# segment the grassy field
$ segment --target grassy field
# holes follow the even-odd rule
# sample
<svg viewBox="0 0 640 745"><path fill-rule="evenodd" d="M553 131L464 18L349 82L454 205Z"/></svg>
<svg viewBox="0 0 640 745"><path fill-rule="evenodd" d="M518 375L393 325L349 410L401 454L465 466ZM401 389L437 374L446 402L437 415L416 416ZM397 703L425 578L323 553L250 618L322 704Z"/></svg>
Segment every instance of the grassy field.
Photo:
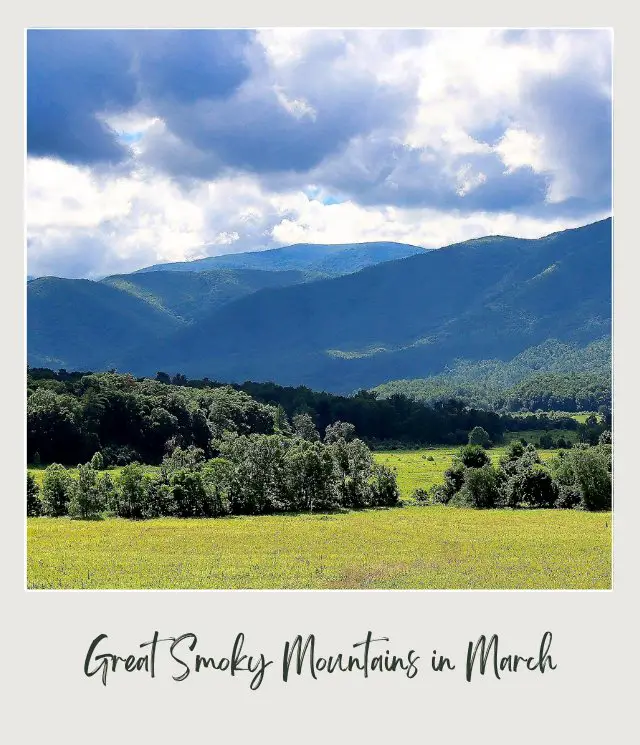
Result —
<svg viewBox="0 0 640 745"><path fill-rule="evenodd" d="M408 500L415 489L420 488L427 490L432 486L443 482L444 473L451 465L453 457L458 453L459 447L439 447L429 449L398 451L381 451L374 453L374 460L393 469L396 474L401 497L404 501ZM505 446L490 449L487 451L493 463L497 465L498 459L507 451ZM543 463L558 454L559 450L538 450Z"/></svg>
<svg viewBox="0 0 640 745"><path fill-rule="evenodd" d="M166 519L137 522L114 519L99 521L29 518L27 583L29 588L216 589L518 589L607 589L611 583L611 514L564 510L482 511L444 507L412 507L328 515L291 515L192 520Z"/></svg>
<svg viewBox="0 0 640 745"><path fill-rule="evenodd" d="M65 518L28 518L28 584L29 588L216 589L517 589L605 589L611 585L611 514L563 510L477 510L446 507L425 507L409 505L403 508L323 515L289 515L188 520L166 518L141 522L121 520L76 521ZM425 450L378 452L373 457L395 470L403 500L407 504L414 489L439 484L458 449L441 447ZM506 448L500 447L488 451L496 463ZM539 451L544 461L554 456L557 451ZM30 469L40 482L44 471ZM109 471L114 477L119 469Z"/></svg>

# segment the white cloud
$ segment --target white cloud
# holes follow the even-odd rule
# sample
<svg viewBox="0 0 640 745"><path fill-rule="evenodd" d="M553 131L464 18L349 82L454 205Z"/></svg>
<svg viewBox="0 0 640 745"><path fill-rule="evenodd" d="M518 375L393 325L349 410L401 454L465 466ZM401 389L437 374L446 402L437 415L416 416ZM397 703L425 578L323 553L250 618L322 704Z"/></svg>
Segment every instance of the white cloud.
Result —
<svg viewBox="0 0 640 745"><path fill-rule="evenodd" d="M523 129L509 128L494 149L500 156L504 164L509 172L521 167L529 167L536 172L541 172L545 170L543 151L543 138L533 135Z"/></svg>
<svg viewBox="0 0 640 745"><path fill-rule="evenodd" d="M100 113L101 118L134 153L130 163L110 171L71 165L48 158L27 159L27 213L29 273L94 276L135 269L149 264L300 242L406 241L431 248L495 232L533 237L600 218L609 213L608 153L599 151L610 95L610 37L606 32L555 30L511 35L485 28L423 31L261 29L249 53L251 76L227 95L185 102L144 100L128 111Z"/></svg>
<svg viewBox="0 0 640 745"><path fill-rule="evenodd" d="M87 169L42 159L28 159L28 210L29 275L58 274L65 276L95 276L130 271L153 263L191 259L234 251L251 250L300 242L326 242L330 243L389 240L436 247L472 237L498 233L535 237L563 228L581 224L584 220L538 220L510 214L482 213L463 215L428 209L414 209L363 207L351 201L325 205L319 195L311 197L301 191L265 193L256 179L243 176L180 187L164 176L142 172L116 179L99 178ZM467 181L481 177L466 175Z"/></svg>

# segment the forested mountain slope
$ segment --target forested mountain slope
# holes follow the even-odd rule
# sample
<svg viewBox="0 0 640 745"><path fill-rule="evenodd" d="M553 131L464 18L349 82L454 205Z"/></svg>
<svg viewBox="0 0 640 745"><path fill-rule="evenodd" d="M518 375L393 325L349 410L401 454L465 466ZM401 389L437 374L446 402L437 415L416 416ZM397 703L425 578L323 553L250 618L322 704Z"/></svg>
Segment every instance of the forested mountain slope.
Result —
<svg viewBox="0 0 640 745"><path fill-rule="evenodd" d="M348 391L400 378L423 377L441 372L456 360L510 360L528 348L552 339L582 347L611 333L611 219L576 229L564 231L536 240L496 237L474 240L361 270L355 274L279 289L266 289L229 304L163 341L141 345L140 352L122 357L121 368L148 375L160 369L230 381L271 380L288 384L303 384L320 389Z"/></svg>

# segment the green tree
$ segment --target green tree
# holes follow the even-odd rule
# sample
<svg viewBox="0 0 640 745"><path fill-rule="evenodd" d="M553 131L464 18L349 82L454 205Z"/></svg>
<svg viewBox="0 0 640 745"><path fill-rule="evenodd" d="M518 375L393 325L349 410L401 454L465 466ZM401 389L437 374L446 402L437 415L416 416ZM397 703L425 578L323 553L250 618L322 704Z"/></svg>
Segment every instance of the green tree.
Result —
<svg viewBox="0 0 640 745"><path fill-rule="evenodd" d="M611 463L611 446L602 445L591 447L587 446L575 447L560 454L551 464L552 472L560 487L570 488L577 490L581 496L581 503L587 510L611 510L612 496Z"/></svg>
<svg viewBox="0 0 640 745"><path fill-rule="evenodd" d="M558 498L559 488L549 472L540 465L535 464L519 470L506 481L503 490L507 506L514 507L526 505L535 508L549 508L554 506Z"/></svg>
<svg viewBox="0 0 640 745"><path fill-rule="evenodd" d="M232 464L229 474L229 494L231 510L234 514L261 514L285 509L286 490L284 461L288 440L280 435L256 435L229 437L220 443L222 455Z"/></svg>
<svg viewBox="0 0 640 745"><path fill-rule="evenodd" d="M176 514L180 517L203 517L208 515L208 502L207 495L200 472L180 469L171 473L170 484L176 509Z"/></svg>
<svg viewBox="0 0 640 745"><path fill-rule="evenodd" d="M542 449L553 449L556 445L554 441L552 436L547 432L540 436L539 441L539 447Z"/></svg>
<svg viewBox="0 0 640 745"><path fill-rule="evenodd" d="M229 460L222 458L216 458L208 460L204 465L201 472L203 484L206 492L208 514L213 517L230 513L230 501L229 492L231 484L231 473L233 467Z"/></svg>
<svg viewBox="0 0 640 745"><path fill-rule="evenodd" d="M73 517L85 519L97 517L105 508L105 504L102 500L103 495L99 487L97 471L89 464L78 465L78 478L69 501L68 508L68 514Z"/></svg>
<svg viewBox="0 0 640 745"><path fill-rule="evenodd" d="M26 481L26 512L28 517L32 517L40 515L42 511L42 506L38 494L39 488L31 474L27 472Z"/></svg>
<svg viewBox="0 0 640 745"><path fill-rule="evenodd" d="M335 469L335 464L330 450L318 442L312 443L300 439L288 449L285 459L288 499L289 504L292 509L302 509L311 512L315 510L332 510L338 505L337 476Z"/></svg>
<svg viewBox="0 0 640 745"><path fill-rule="evenodd" d="M300 413L293 416L292 424L295 435L311 442L319 441L320 437L312 417L307 413Z"/></svg>
<svg viewBox="0 0 640 745"><path fill-rule="evenodd" d="M372 497L372 506L394 507L400 505L400 497L396 475L391 469L383 465L378 464L374 464L371 483Z"/></svg>
<svg viewBox="0 0 640 745"><path fill-rule="evenodd" d="M54 517L66 515L69 502L72 496L74 490L75 482L67 470L62 465L54 463L48 466L45 471L42 488L42 497L41 495L43 514Z"/></svg>
<svg viewBox="0 0 640 745"><path fill-rule="evenodd" d="M282 405L278 405L274 412L274 431L287 435L289 435L293 432L285 410Z"/></svg>
<svg viewBox="0 0 640 745"><path fill-rule="evenodd" d="M108 473L103 473L97 480L97 486L99 493L99 500L105 510L116 512L117 508L116 487L110 474Z"/></svg>
<svg viewBox="0 0 640 745"><path fill-rule="evenodd" d="M185 448L177 447L172 451L170 455L165 455L162 462L161 471L167 480L173 472L180 470L197 471L201 469L205 461L205 454L203 450L192 446Z"/></svg>
<svg viewBox="0 0 640 745"><path fill-rule="evenodd" d="M330 446L334 456L338 474L338 490L341 506L353 508L361 508L370 506L372 497L370 482L373 470L373 460L371 452L361 440L356 439L348 443L341 439Z"/></svg>
<svg viewBox="0 0 640 745"><path fill-rule="evenodd" d="M610 430L606 430L600 434L599 439L599 443L600 445L607 444L612 444L612 434Z"/></svg>
<svg viewBox="0 0 640 745"><path fill-rule="evenodd" d="M116 514L121 517L136 519L142 519L145 515L147 493L144 481L144 471L141 465L137 463L133 463L123 467L117 479L116 488Z"/></svg>
<svg viewBox="0 0 640 745"><path fill-rule="evenodd" d="M346 442L350 442L356 438L356 431L355 427L352 423L337 421L326 427L324 441L326 444L330 444L339 440L342 439Z"/></svg>

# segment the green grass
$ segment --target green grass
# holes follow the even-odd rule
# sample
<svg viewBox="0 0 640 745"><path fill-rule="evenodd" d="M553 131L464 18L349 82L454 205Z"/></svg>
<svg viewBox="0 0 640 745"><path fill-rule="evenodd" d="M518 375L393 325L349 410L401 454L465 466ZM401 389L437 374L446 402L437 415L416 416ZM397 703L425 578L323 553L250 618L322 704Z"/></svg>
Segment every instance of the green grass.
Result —
<svg viewBox="0 0 640 745"><path fill-rule="evenodd" d="M579 412L577 413L570 413L567 415L574 419L580 423L584 424L589 416L594 415L600 420L602 418L595 412Z"/></svg>
<svg viewBox="0 0 640 745"><path fill-rule="evenodd" d="M28 518L28 584L29 588L158 589L392 589L605 589L611 586L611 514L560 510L476 510L447 507L407 506L400 509L374 510L326 515L290 515L187 520L169 518L139 522L116 519L76 521L65 518ZM375 452L375 460L395 469L403 502L408 503L413 490L440 483L458 448L442 447L412 451ZM504 445L487 451L495 463L506 449ZM556 450L540 450L543 461L555 456ZM30 468L39 482L44 469ZM114 476L122 469L110 469Z"/></svg>
<svg viewBox="0 0 640 745"><path fill-rule="evenodd" d="M100 521L75 521L64 518L28 518L28 588L156 589L410 589L605 589L611 586L611 514L564 510L480 511L447 507L407 507L329 515L294 515L185 520L167 518L142 522L111 519Z"/></svg>
<svg viewBox="0 0 640 745"><path fill-rule="evenodd" d="M404 501L408 501L415 489L420 488L427 490L433 486L443 482L444 473L451 465L453 457L458 453L460 447L435 447L437 448L403 451L380 451L374 453L374 460L393 469L396 474L401 497ZM506 452L506 446L492 448L487 451L493 463L497 464L498 460ZM557 454L559 450L538 450L539 454L543 462L549 460Z"/></svg>

